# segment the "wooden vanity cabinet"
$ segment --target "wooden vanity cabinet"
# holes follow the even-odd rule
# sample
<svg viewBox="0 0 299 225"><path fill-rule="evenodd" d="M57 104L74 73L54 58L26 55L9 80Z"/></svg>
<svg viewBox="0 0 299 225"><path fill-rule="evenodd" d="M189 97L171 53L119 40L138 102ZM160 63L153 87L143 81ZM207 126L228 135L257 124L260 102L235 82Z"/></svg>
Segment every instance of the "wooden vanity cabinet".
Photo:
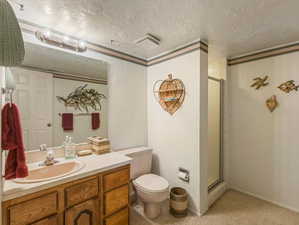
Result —
<svg viewBox="0 0 299 225"><path fill-rule="evenodd" d="M67 183L48 189L3 202L2 207L3 217L3 221L2 225L129 225L129 191L130 169L128 165L85 178Z"/></svg>

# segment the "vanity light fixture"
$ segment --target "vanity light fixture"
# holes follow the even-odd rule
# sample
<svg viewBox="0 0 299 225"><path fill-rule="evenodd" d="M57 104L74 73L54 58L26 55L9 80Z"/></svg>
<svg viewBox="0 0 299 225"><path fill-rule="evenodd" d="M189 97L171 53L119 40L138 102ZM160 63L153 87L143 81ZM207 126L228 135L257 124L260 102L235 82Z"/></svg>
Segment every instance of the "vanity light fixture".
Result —
<svg viewBox="0 0 299 225"><path fill-rule="evenodd" d="M67 49L79 52L83 52L87 50L87 47L85 42L81 40L74 39L67 36L63 36L52 32L47 30L45 31L36 31L35 35L37 39L38 39L41 41L50 45L56 46L58 47Z"/></svg>

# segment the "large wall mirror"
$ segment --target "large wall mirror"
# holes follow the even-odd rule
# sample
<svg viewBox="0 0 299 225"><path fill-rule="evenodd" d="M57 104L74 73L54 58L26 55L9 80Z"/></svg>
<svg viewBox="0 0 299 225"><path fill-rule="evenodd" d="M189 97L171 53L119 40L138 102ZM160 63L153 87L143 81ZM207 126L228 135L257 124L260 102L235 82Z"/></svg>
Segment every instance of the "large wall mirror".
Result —
<svg viewBox="0 0 299 225"><path fill-rule="evenodd" d="M38 149L41 144L45 144L50 147L63 145L62 144L66 136L72 136L75 143L87 142L87 137L92 136L108 137L108 94L107 71L107 64L102 61L89 58L81 55L30 43L25 43L26 54L24 62L21 67L12 68L6 72L6 79L13 77L15 87L11 100L9 94L6 99L7 102L12 101L18 105L20 112L26 151Z"/></svg>

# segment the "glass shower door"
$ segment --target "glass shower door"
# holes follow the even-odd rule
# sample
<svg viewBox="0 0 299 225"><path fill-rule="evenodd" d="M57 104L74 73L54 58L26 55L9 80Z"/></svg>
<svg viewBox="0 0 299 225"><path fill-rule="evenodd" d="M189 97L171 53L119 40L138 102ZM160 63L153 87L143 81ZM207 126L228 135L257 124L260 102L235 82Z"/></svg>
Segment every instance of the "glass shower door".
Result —
<svg viewBox="0 0 299 225"><path fill-rule="evenodd" d="M223 176L222 143L222 108L223 104L222 97L222 91L223 81L215 78L209 77L208 84L208 182L209 190L211 190L223 181Z"/></svg>

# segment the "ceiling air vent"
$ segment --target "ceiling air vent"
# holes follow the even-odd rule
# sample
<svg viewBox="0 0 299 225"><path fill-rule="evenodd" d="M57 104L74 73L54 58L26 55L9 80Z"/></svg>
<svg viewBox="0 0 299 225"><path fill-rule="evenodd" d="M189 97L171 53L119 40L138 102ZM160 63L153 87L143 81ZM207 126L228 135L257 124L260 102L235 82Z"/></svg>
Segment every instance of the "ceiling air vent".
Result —
<svg viewBox="0 0 299 225"><path fill-rule="evenodd" d="M161 40L153 35L148 33L149 34L147 34L143 37L135 41L135 43L136 45L145 49L153 49L159 46Z"/></svg>

